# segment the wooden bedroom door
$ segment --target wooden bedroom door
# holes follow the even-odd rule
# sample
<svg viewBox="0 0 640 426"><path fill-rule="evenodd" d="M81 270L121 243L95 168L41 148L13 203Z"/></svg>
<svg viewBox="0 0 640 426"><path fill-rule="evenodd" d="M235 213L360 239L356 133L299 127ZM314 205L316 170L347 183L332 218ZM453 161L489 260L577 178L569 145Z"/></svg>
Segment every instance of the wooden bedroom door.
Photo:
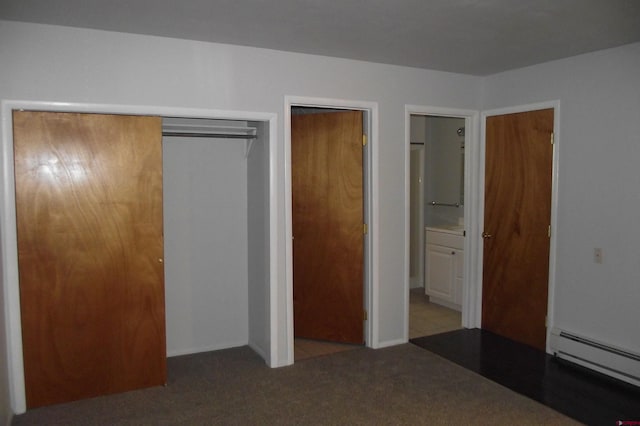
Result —
<svg viewBox="0 0 640 426"><path fill-rule="evenodd" d="M482 328L545 351L549 268L553 147L552 143L554 113L553 108L535 111L487 117L486 125L485 206L484 231L482 317Z"/></svg>
<svg viewBox="0 0 640 426"><path fill-rule="evenodd" d="M161 119L157 117L16 111L13 115L18 253L23 346L27 407L31 408L166 383L166 363L163 255Z"/></svg>
<svg viewBox="0 0 640 426"><path fill-rule="evenodd" d="M292 115L291 121L292 215L293 219L294 333L296 337L360 344L364 343L364 246L363 223L364 219L363 184L363 116L361 111L333 112Z"/></svg>

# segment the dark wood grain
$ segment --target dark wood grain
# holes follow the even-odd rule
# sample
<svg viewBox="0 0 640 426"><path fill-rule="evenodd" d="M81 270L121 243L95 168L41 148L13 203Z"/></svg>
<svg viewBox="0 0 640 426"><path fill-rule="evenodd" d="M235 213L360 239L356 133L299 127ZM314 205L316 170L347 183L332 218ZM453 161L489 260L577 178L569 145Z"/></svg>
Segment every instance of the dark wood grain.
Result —
<svg viewBox="0 0 640 426"><path fill-rule="evenodd" d="M553 130L553 109L488 117L486 128L485 211L484 231L493 237L484 240L482 315L482 328L542 350L545 350L546 334L545 319L547 312L549 245L548 230L551 214L552 156L553 148L549 140Z"/></svg>
<svg viewBox="0 0 640 426"><path fill-rule="evenodd" d="M166 357L163 267L161 122L159 118L106 115L40 112L13 112L19 273L27 407L29 408L166 383Z"/></svg>
<svg viewBox="0 0 640 426"><path fill-rule="evenodd" d="M362 112L357 111L299 115L292 116L292 191L294 287L294 328L296 337L300 337L363 344L363 264L363 223Z"/></svg>

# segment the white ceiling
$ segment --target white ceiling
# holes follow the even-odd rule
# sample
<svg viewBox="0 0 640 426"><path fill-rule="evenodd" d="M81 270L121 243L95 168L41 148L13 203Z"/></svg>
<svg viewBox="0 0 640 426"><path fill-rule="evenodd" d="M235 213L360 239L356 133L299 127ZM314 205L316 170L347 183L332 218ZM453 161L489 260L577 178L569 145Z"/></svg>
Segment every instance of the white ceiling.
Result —
<svg viewBox="0 0 640 426"><path fill-rule="evenodd" d="M250 46L355 59L477 75L484 75L629 43L640 41L640 1L636 0L271 0L0 0L0 19L44 23Z"/></svg>

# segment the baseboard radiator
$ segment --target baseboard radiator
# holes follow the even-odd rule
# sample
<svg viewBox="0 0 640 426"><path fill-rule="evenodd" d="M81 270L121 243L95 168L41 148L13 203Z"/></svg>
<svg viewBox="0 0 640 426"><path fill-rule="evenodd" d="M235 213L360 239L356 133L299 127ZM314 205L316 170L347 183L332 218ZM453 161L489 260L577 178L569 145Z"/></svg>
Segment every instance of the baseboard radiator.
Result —
<svg viewBox="0 0 640 426"><path fill-rule="evenodd" d="M620 348L563 330L556 328L552 328L550 338L550 344L551 350L557 357L635 385L640 387L640 354Z"/></svg>

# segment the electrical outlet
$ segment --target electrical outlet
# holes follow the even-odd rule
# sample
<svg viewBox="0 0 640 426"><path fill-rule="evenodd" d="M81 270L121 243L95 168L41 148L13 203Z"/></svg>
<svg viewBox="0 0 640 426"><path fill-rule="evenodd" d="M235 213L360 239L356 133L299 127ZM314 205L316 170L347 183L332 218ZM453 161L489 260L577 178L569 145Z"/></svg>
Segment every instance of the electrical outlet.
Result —
<svg viewBox="0 0 640 426"><path fill-rule="evenodd" d="M594 248L594 262L598 264L602 264L603 262L603 258L602 249L600 248Z"/></svg>

